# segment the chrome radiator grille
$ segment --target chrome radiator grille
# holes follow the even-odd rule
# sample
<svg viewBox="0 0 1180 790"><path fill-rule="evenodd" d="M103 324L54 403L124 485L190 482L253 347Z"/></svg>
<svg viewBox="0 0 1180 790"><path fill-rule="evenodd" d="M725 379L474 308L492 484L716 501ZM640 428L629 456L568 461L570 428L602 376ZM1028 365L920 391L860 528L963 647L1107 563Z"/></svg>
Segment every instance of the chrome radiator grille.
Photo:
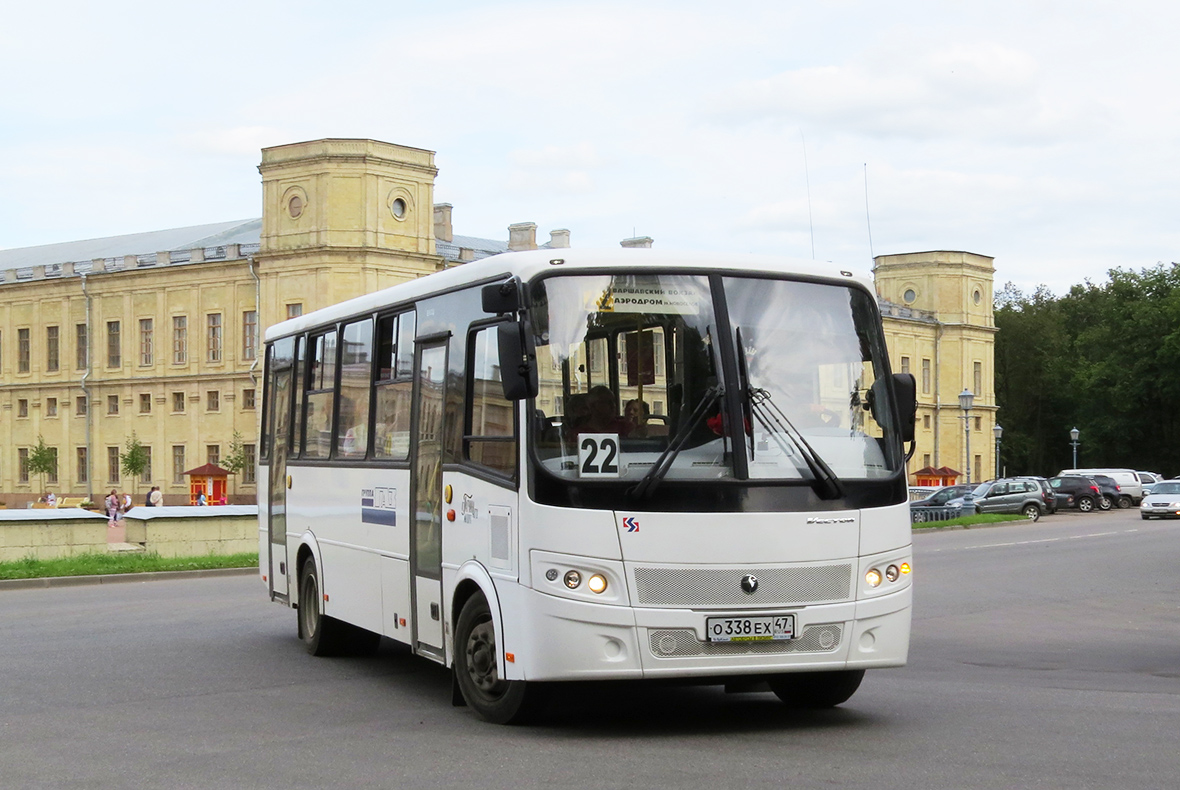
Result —
<svg viewBox="0 0 1180 790"><path fill-rule="evenodd" d="M656 629L649 631L649 647L652 654L659 658L775 654L809 652L829 652L839 647L843 628L838 624L817 624L805 627L798 639L777 641L737 642L701 642L692 629Z"/></svg>
<svg viewBox="0 0 1180 790"><path fill-rule="evenodd" d="M636 567L634 574L638 601L641 605L678 607L763 607L847 600L851 597L852 565L847 563L825 565L756 569L732 568L726 569L710 568ZM758 589L752 594L744 593L739 582L746 573L752 573L758 579Z"/></svg>

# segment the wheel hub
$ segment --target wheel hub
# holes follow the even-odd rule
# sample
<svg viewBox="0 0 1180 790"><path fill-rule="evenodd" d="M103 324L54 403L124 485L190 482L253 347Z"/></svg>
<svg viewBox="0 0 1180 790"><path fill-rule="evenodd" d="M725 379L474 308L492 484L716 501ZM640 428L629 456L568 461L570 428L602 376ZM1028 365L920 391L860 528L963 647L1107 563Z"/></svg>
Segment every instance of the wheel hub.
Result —
<svg viewBox="0 0 1180 790"><path fill-rule="evenodd" d="M473 628L465 648L468 674L477 688L486 693L497 693L503 684L499 677L496 659L496 647L493 627L489 620Z"/></svg>

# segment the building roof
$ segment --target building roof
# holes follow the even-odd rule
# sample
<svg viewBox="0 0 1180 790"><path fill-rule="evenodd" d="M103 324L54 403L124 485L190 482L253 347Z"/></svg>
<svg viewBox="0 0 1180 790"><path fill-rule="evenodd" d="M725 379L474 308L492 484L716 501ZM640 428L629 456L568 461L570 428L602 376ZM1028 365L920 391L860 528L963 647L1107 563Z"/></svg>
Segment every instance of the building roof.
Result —
<svg viewBox="0 0 1180 790"><path fill-rule="evenodd" d="M206 463L206 464L184 472L184 476L228 476L231 472L213 463Z"/></svg>
<svg viewBox="0 0 1180 790"><path fill-rule="evenodd" d="M43 265L80 262L131 255L147 255L165 251L169 252L234 244L259 244L262 218L255 218L85 240L63 242L38 246L0 250L0 271Z"/></svg>

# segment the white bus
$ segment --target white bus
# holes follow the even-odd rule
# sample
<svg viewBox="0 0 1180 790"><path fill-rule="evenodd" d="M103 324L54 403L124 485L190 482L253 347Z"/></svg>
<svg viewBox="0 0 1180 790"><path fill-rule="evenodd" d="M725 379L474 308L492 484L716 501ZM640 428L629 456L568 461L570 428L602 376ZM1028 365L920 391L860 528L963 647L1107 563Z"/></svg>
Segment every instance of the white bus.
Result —
<svg viewBox="0 0 1180 790"><path fill-rule="evenodd" d="M598 252L565 249L499 254L276 324L268 330L259 483L260 572L272 599L298 610L298 634L313 655L374 649L382 635L454 670L455 700L493 722L519 721L534 711L550 680L678 679L725 684L733 691L768 688L790 705L825 708L848 700L868 668L903 666L907 658L911 616L911 544L904 443L914 440L914 377L890 373L877 303L868 281L815 262L622 250Z"/></svg>

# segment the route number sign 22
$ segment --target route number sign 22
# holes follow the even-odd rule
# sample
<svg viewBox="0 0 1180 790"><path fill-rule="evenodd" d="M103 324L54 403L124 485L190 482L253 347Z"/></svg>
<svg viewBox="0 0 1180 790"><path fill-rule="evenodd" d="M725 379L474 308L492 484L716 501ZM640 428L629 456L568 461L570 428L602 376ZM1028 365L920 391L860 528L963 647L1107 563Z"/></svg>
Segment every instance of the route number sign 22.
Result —
<svg viewBox="0 0 1180 790"><path fill-rule="evenodd" d="M578 460L579 478L615 478L620 476L621 468L619 456L619 435L606 433L586 433L578 435Z"/></svg>

